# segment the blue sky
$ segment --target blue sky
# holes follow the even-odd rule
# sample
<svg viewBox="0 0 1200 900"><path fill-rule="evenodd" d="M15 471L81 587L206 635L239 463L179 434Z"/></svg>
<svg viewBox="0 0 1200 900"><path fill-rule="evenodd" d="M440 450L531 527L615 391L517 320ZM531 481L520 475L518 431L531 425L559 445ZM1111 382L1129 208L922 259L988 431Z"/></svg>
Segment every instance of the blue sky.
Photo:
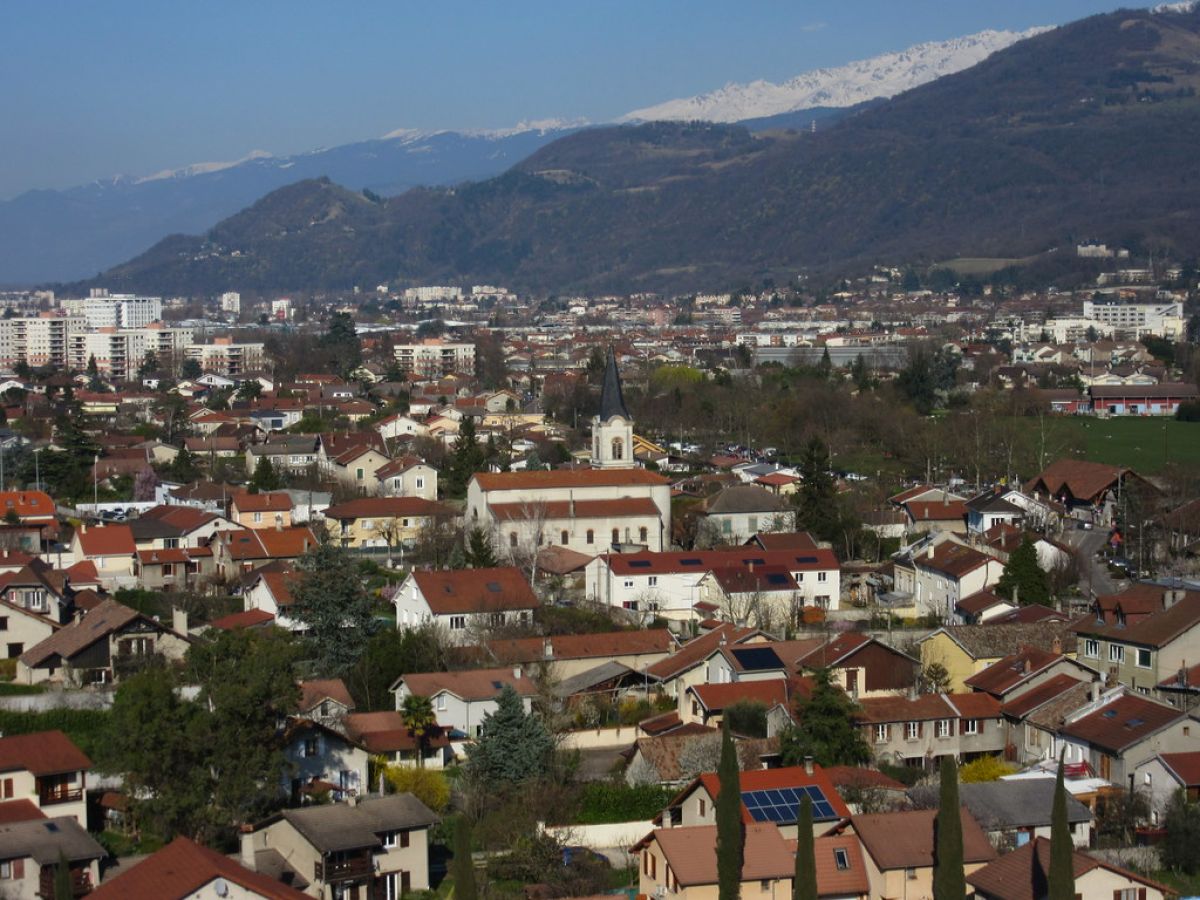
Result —
<svg viewBox="0 0 1200 900"><path fill-rule="evenodd" d="M0 5L0 198L34 187L62 187L117 173L144 174L193 162L239 158L255 148L283 155L378 136L397 128L500 128L524 119L584 117L601 122L642 106L717 88L730 81L783 80L805 71L981 30L1061 23L1122 5L1098 0L736 0L555 0L514 0L487 2L212 0L3 1Z"/></svg>

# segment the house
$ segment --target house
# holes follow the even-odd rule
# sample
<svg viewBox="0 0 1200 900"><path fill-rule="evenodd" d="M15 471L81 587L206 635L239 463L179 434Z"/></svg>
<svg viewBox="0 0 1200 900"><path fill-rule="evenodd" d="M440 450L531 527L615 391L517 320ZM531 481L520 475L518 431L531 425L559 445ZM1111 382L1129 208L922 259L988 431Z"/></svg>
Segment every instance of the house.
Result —
<svg viewBox="0 0 1200 900"><path fill-rule="evenodd" d="M347 714L354 711L356 704L341 678L331 679L311 679L300 682L301 697L297 707L297 716L309 719L331 727L337 727Z"/></svg>
<svg viewBox="0 0 1200 900"><path fill-rule="evenodd" d="M314 472L318 464L318 456L316 442L311 435L296 435L274 440L261 444L253 444L246 447L245 460L247 475L253 475L262 459L267 459L275 472L293 475L304 475Z"/></svg>
<svg viewBox="0 0 1200 900"><path fill-rule="evenodd" d="M930 809L855 815L834 829L831 834L855 834L861 843L870 886L869 896L892 898L929 898L933 896L933 872L935 852L935 823L937 811ZM968 876L996 858L997 854L980 825L967 809L963 809L961 819L964 871Z"/></svg>
<svg viewBox="0 0 1200 900"><path fill-rule="evenodd" d="M432 622L443 630L454 644L472 643L484 632L509 624L529 622L540 603L523 574L515 567L435 571L413 570L400 586L392 600L396 610L396 624L399 629L416 628Z"/></svg>
<svg viewBox="0 0 1200 900"><path fill-rule="evenodd" d="M453 514L451 510L431 500L410 496L395 497L365 497L333 505L325 510L324 517L336 524L333 536L344 547L358 550L409 547L415 544L422 531L432 526L436 519L449 519Z"/></svg>
<svg viewBox="0 0 1200 900"><path fill-rule="evenodd" d="M720 726L726 707L745 702L762 705L767 711L767 736L775 736L787 726L793 724L791 713L794 695L811 693L811 686L781 678L768 680L695 685L688 688L678 702L679 717L683 723L695 722L710 727Z"/></svg>
<svg viewBox="0 0 1200 900"><path fill-rule="evenodd" d="M0 886L4 897L16 900L42 900L56 896L55 884L57 871L65 858L71 881L71 896L79 897L89 893L99 882L99 862L109 854L74 817L40 817L0 822Z"/></svg>
<svg viewBox="0 0 1200 900"><path fill-rule="evenodd" d="M138 551L205 547L217 532L236 529L237 525L224 516L195 507L169 504L161 504L141 512L137 517L128 523Z"/></svg>
<svg viewBox="0 0 1200 900"><path fill-rule="evenodd" d="M1075 636L1063 622L1055 619L1031 623L993 623L974 625L954 625L937 629L918 642L921 649L921 665L924 670L935 662L945 667L950 678L949 689L953 691L965 691L967 678L1008 656L1026 647L1033 647L1047 651L1074 654L1076 647Z"/></svg>
<svg viewBox="0 0 1200 900"><path fill-rule="evenodd" d="M383 494L389 497L414 497L432 501L437 500L438 480L437 470L416 456L402 456L388 462L377 470L375 474L380 483Z"/></svg>
<svg viewBox="0 0 1200 900"><path fill-rule="evenodd" d="M33 733L0 737L0 795L5 803L26 800L45 815L71 818L83 827L87 826L86 773L93 766L91 761L60 729Z"/></svg>
<svg viewBox="0 0 1200 900"><path fill-rule="evenodd" d="M639 874L639 895L647 897L673 897L679 900L708 900L717 894L717 829L714 824L688 827L655 829L630 849L638 858ZM769 823L749 824L745 827L743 859L739 896L745 900L780 900L791 896L796 854L776 826Z"/></svg>
<svg viewBox="0 0 1200 900"><path fill-rule="evenodd" d="M801 766L748 770L740 773L741 808L742 820L748 827L754 824L770 823L779 828L784 837L795 839L800 799L806 794L811 798L814 835L825 832L832 825L849 816L849 810L820 765L811 762ZM715 772L706 772L698 776L676 794L655 820L668 829L716 825L715 801L720 791L719 780Z"/></svg>
<svg viewBox="0 0 1200 900"><path fill-rule="evenodd" d="M998 488L987 490L966 502L967 517L967 531L974 534L983 534L998 524L1020 525L1024 518L1025 512L1023 508L1005 498L1003 489Z"/></svg>
<svg viewBox="0 0 1200 900"><path fill-rule="evenodd" d="M739 543L760 532L793 532L795 527L795 508L787 499L763 487L752 484L729 486L705 502L700 513L713 535L719 535L721 540L727 543Z"/></svg>
<svg viewBox="0 0 1200 900"><path fill-rule="evenodd" d="M919 550L896 560L894 567L896 590L914 595L917 610L922 615L938 616L944 621L951 621L959 601L991 587L999 582L1004 570L1004 564L996 557L954 540L943 540L939 542L930 541Z"/></svg>
<svg viewBox="0 0 1200 900"><path fill-rule="evenodd" d="M980 624L1002 617L1019 609L1018 605L989 589L985 589L960 599L955 607L955 624Z"/></svg>
<svg viewBox="0 0 1200 900"><path fill-rule="evenodd" d="M159 654L169 660L181 660L189 646L189 638L134 610L108 598L81 618L25 651L18 659L15 680L28 684L54 682L73 685L82 684L111 683L118 680L125 672L134 670L149 656Z"/></svg>
<svg viewBox="0 0 1200 900"><path fill-rule="evenodd" d="M879 640L864 634L847 633L833 637L795 655L786 652L787 642L776 643L785 661L797 675L807 670L826 669L832 674L834 683L838 684L853 698L866 698L895 695L912 689L916 683L920 664L917 660Z"/></svg>
<svg viewBox="0 0 1200 900"><path fill-rule="evenodd" d="M136 546L131 528L125 524L90 527L84 522L73 534L71 546L71 556L74 562L89 561L95 564L98 576L107 589L112 590L137 586L134 568Z"/></svg>
<svg viewBox="0 0 1200 900"><path fill-rule="evenodd" d="M417 419L401 413L396 413L387 416L375 423L375 429L385 441L395 441L402 438L423 436L427 431L425 425Z"/></svg>
<svg viewBox="0 0 1200 900"><path fill-rule="evenodd" d="M429 830L440 819L411 793L364 799L354 804L331 804L284 810L241 834L241 864L257 872L279 871L281 863L306 881L304 893L311 897L352 896L395 897L429 888Z"/></svg>
<svg viewBox="0 0 1200 900"><path fill-rule="evenodd" d="M707 683L708 677L707 662L714 652L726 645L765 643L769 639L767 635L753 628L741 627L728 623L718 623L713 629L696 637L680 646L676 652L664 659L649 665L643 671L647 679L658 684L667 695L678 698L692 685Z"/></svg>
<svg viewBox="0 0 1200 900"><path fill-rule="evenodd" d="M1084 665L1053 650L1044 651L1034 647L1026 647L1017 653L1007 656L965 680L964 685L971 690L989 694L1003 703L1061 675L1067 675L1078 681L1089 682L1096 677L1096 672Z"/></svg>
<svg viewBox="0 0 1200 900"><path fill-rule="evenodd" d="M838 610L841 596L841 568L834 553L827 549L799 550L761 550L751 546L730 550L669 552L603 553L591 561L585 571L585 595L593 601L614 608L653 613L675 623L698 622L697 603L707 602L727 620L748 622L759 607L776 623L791 622L807 608Z"/></svg>
<svg viewBox="0 0 1200 900"><path fill-rule="evenodd" d="M402 710L405 696L414 695L428 697L431 701L439 724L458 731L471 738L478 737L484 718L497 710L497 699L505 687L511 687L518 694L527 713L532 710L532 699L537 693L536 684L518 667L511 668L466 670L462 671L404 674L389 688L395 695L397 712Z"/></svg>
<svg viewBox="0 0 1200 900"><path fill-rule="evenodd" d="M437 724L428 728L422 740L407 726L401 713L396 711L350 713L344 720L345 733L372 756L382 756L393 765L418 765L426 768L443 769L455 758L450 741L453 735L450 729Z"/></svg>
<svg viewBox="0 0 1200 900"><path fill-rule="evenodd" d="M943 756L966 759L1002 753L1005 747L1005 731L998 700L987 695L970 693L950 694L941 693L889 698L881 697L861 699L855 719L877 761L926 769L934 768Z"/></svg>
<svg viewBox="0 0 1200 900"><path fill-rule="evenodd" d="M342 801L368 789L368 750L350 736L317 719L302 717L291 717L283 728L281 738L283 755L286 763L282 778L282 788L294 805L301 804L304 793L327 793L335 801Z"/></svg>
<svg viewBox="0 0 1200 900"><path fill-rule="evenodd" d="M1139 477L1129 468L1065 458L1056 461L1026 485L1025 490L1037 499L1050 498L1058 501L1074 515L1100 524L1111 522L1119 493L1127 480Z"/></svg>
<svg viewBox="0 0 1200 900"><path fill-rule="evenodd" d="M294 526L290 528L266 528L221 532L213 544L217 573L227 579L235 578L273 562L294 562L317 545L318 539L309 527Z"/></svg>
<svg viewBox="0 0 1200 900"><path fill-rule="evenodd" d="M951 499L949 494L942 492L941 496L933 499L912 499L905 502L903 508L907 518L907 531L917 533L942 532L965 533L967 526L967 509L964 501L960 499Z"/></svg>
<svg viewBox="0 0 1200 900"><path fill-rule="evenodd" d="M170 549L138 550L135 561L135 574L141 587L150 590L164 591L197 589L216 576L216 567L214 554L211 548L206 547L181 547Z"/></svg>
<svg viewBox="0 0 1200 900"><path fill-rule="evenodd" d="M233 494L230 500L230 519L240 527L252 529L292 527L292 499L286 491L278 491L254 493L241 491Z"/></svg>
<svg viewBox="0 0 1200 900"><path fill-rule="evenodd" d="M967 882L980 900L1045 900L1047 895L1051 852L1049 838L1038 837L1023 846L968 874ZM1072 854L1075 897L1079 900L1166 900L1175 894L1170 888L1076 850Z"/></svg>
<svg viewBox="0 0 1200 900"><path fill-rule="evenodd" d="M1056 755L1064 750L1066 762L1085 762L1103 779L1132 789L1133 771L1139 762L1156 753L1171 753L1189 751L1195 747L1196 738L1200 733L1200 720L1169 706L1136 694L1129 694L1122 686L1101 695L1069 717L1061 729L1054 750Z"/></svg>
<svg viewBox="0 0 1200 900"><path fill-rule="evenodd" d="M1133 784L1136 790L1148 795L1151 805L1152 824L1159 824L1176 794L1182 792L1191 803L1200 800L1200 751L1191 750L1183 752L1157 753L1134 766Z"/></svg>
<svg viewBox="0 0 1200 900"><path fill-rule="evenodd" d="M191 900L195 898L234 896L248 900L306 900L309 895L271 876L254 871L222 854L180 836L163 848L138 862L127 870L106 881L87 896L96 900ZM308 881L301 877L295 883L307 885Z"/></svg>
<svg viewBox="0 0 1200 900"><path fill-rule="evenodd" d="M27 648L39 642L72 621L77 611L75 600L77 592L70 582L70 574L66 571L54 569L39 558L31 558L29 562L17 571L0 574L0 639L3 643L3 658L16 659Z"/></svg>
<svg viewBox="0 0 1200 900"><path fill-rule="evenodd" d="M1081 617L1071 625L1071 630L1077 635L1080 659L1109 678L1143 694L1156 690L1159 684L1178 672L1179 662L1200 659L1200 592L1171 589L1148 583L1139 583L1118 594L1098 596L1094 602L1092 612Z"/></svg>
<svg viewBox="0 0 1200 900"><path fill-rule="evenodd" d="M1099 692L1098 682L1079 680L1072 674L1059 674L1036 687L1032 687L1005 701L1001 708L1007 730L1006 752L1013 761L1026 765L1052 759L1057 736L1065 723L1078 710L1088 703L1094 691Z"/></svg>
<svg viewBox="0 0 1200 900"><path fill-rule="evenodd" d="M668 629L645 629L637 630L537 637L492 639L485 644L488 658L498 665L540 666L550 671L553 679L567 679L593 669L600 663L616 663L633 670L639 670L669 657L676 646L676 640Z"/></svg>
<svg viewBox="0 0 1200 900"><path fill-rule="evenodd" d="M1041 779L1000 780L980 783L963 783L959 788L961 803L968 808L997 848L1006 850L1024 846L1034 839L1050 839L1055 780ZM1085 805L1068 794L1067 801L1067 819L1073 845L1078 848L1088 848L1091 836L1092 811Z"/></svg>
<svg viewBox="0 0 1200 900"><path fill-rule="evenodd" d="M243 583L242 595L245 612L260 612L271 616L277 626L292 631L302 630L302 625L289 617L288 612L294 601L291 592L291 584L297 576L294 568L290 562L271 562L252 572Z"/></svg>

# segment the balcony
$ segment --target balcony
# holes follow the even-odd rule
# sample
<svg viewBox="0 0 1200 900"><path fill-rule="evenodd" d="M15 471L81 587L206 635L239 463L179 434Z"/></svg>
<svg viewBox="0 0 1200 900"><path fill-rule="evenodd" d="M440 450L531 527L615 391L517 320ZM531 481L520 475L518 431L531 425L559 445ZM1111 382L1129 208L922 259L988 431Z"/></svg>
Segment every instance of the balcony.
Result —
<svg viewBox="0 0 1200 900"><path fill-rule="evenodd" d="M316 881L328 884L335 882L367 878L373 874L373 861L369 852L364 852L358 855L338 859L333 857L326 860L319 860L314 863L314 877Z"/></svg>
<svg viewBox="0 0 1200 900"><path fill-rule="evenodd" d="M39 883L38 896L47 900L56 900L60 896L55 887L56 865L46 865L41 867L39 874ZM89 870L85 868L71 868L71 897L82 897L88 894L93 890Z"/></svg>
<svg viewBox="0 0 1200 900"><path fill-rule="evenodd" d="M62 785L45 785L39 784L37 790L39 801L39 806L43 806L72 802L77 802L83 800L84 792L81 787L73 787Z"/></svg>

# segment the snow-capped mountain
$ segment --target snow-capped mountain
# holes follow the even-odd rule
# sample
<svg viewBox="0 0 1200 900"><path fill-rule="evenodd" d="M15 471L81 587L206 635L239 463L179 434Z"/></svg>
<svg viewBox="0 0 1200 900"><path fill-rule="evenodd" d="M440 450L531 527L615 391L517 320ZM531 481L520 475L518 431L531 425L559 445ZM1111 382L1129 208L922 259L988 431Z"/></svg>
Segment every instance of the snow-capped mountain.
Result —
<svg viewBox="0 0 1200 900"><path fill-rule="evenodd" d="M719 90L693 97L677 99L631 112L621 118L622 122L666 120L704 120L716 122L735 122L821 107L847 107L878 98L887 98L941 77L973 66L993 53L1029 36L1049 30L1043 27L1021 32L989 30L951 40L918 44L903 51L885 54L834 68L812 70L780 84L761 80L743 84L729 84Z"/></svg>

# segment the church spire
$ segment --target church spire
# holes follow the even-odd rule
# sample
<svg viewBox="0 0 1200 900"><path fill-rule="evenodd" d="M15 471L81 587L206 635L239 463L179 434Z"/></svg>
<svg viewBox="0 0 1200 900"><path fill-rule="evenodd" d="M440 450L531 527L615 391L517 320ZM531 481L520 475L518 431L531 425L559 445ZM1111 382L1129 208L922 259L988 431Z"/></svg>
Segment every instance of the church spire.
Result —
<svg viewBox="0 0 1200 900"><path fill-rule="evenodd" d="M629 422L632 418L627 409L624 402L614 349L610 343L608 350L600 403L599 420L603 422L619 416Z"/></svg>

